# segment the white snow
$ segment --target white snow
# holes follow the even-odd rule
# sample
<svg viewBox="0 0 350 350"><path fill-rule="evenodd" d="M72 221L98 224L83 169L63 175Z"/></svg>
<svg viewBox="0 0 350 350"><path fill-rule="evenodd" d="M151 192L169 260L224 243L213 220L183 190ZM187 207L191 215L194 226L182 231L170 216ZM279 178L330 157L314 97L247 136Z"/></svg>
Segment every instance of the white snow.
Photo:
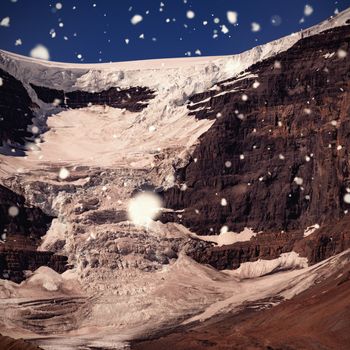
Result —
<svg viewBox="0 0 350 350"><path fill-rule="evenodd" d="M205 235L201 236L193 233L188 233L193 237L204 241L216 243L218 246L229 245L239 242L250 241L253 236L254 238L257 234L250 228L245 227L240 233L237 233L230 231L224 229L219 235Z"/></svg>
<svg viewBox="0 0 350 350"><path fill-rule="evenodd" d="M266 260L260 259L254 262L250 262L242 263L238 269L231 271L232 275L241 278L239 279L251 278L255 278L263 276L274 272L293 269L304 268L308 266L306 258L300 257L297 253L293 252L285 253L281 254L279 258L270 260Z"/></svg>
<svg viewBox="0 0 350 350"><path fill-rule="evenodd" d="M316 231L316 230L320 228L320 225L318 224L314 224L314 225L307 227L304 231L304 237L306 237L310 235Z"/></svg>
<svg viewBox="0 0 350 350"><path fill-rule="evenodd" d="M234 292L229 298L220 300L212 304L203 312L183 322L184 325L196 321L203 321L212 317L217 314L231 312L238 309L244 303L256 300L261 300L267 297L276 296L280 296L286 299L290 299L313 285L318 278L332 275L337 268L337 261L343 257L349 255L349 250L315 265L308 267L306 261L301 258L294 252L282 254L277 263L275 262L271 263L265 262L255 263L255 267L241 268L246 270L248 275L259 275L259 271L268 273L268 269L261 268L262 265L278 268L282 270L291 268L295 270L264 276L259 278L253 278L241 281L240 283L235 283ZM237 277L237 270L223 272L229 276L233 276Z"/></svg>

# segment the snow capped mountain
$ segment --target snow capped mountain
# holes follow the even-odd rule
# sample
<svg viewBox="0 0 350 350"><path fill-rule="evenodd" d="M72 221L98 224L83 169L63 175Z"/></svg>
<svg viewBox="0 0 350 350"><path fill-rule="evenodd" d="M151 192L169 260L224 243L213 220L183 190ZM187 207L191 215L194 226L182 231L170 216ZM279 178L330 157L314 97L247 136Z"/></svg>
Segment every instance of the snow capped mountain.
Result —
<svg viewBox="0 0 350 350"><path fill-rule="evenodd" d="M43 349L93 349L123 349L131 341L180 326L188 328L217 316L229 318L250 306L257 309L269 308L290 299L326 281L336 281L349 266L350 243L347 194L349 190L349 125L350 13L349 9L317 26L233 56L158 60L104 64L70 64L38 60L0 51L0 216L0 274L0 326L5 335L34 339ZM137 194L145 191L151 196L136 202Z"/></svg>

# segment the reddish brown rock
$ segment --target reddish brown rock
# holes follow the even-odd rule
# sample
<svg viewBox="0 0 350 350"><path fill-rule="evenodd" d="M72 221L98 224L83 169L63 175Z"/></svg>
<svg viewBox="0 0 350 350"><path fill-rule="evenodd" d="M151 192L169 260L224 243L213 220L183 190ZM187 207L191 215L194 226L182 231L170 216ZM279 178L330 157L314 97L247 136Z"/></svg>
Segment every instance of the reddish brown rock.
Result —
<svg viewBox="0 0 350 350"><path fill-rule="evenodd" d="M164 213L162 221L178 221L199 234L217 234L223 225L227 225L230 230L238 232L245 227L252 227L255 231L274 232L299 232L299 236L307 227L317 223L322 226L335 224L346 216L346 212L350 207L343 199L347 187L350 187L349 159L350 141L350 26L342 26L301 40L288 50L274 57L255 64L248 69L246 78L235 78L216 84L217 90L210 90L191 97L190 112L199 119L204 118L216 119L215 123L201 138L188 165L177 171L178 185L164 192L165 206L176 210L185 209L180 218L172 213ZM240 261L253 260L261 256L260 250L265 244L254 241L227 248L214 248L207 254L210 258L198 258L207 261L214 261L214 266L236 266ZM330 243L325 242L330 239L329 232L312 243L311 253L301 249L301 253L308 256L311 263L326 258L335 252L349 247L349 233L344 231L344 238ZM286 235L286 246L271 250L271 254L262 254L268 258L274 258L278 252L292 248L289 239ZM274 247L275 236L271 233L269 245ZM348 53L345 58L337 54L340 49ZM181 192L180 185L186 182L187 190ZM221 198L227 199L227 206L221 206ZM218 254L222 256L225 262L219 262Z"/></svg>
<svg viewBox="0 0 350 350"><path fill-rule="evenodd" d="M40 252L36 250L41 241L41 237L45 234L53 218L45 214L38 208L26 206L24 197L16 193L5 187L0 185L0 279L9 279L18 283L25 279L25 271L28 270L34 271L41 266L48 266L60 273L64 272L67 268L67 257L53 254L53 252ZM17 208L18 214L14 216L9 215L9 207Z"/></svg>

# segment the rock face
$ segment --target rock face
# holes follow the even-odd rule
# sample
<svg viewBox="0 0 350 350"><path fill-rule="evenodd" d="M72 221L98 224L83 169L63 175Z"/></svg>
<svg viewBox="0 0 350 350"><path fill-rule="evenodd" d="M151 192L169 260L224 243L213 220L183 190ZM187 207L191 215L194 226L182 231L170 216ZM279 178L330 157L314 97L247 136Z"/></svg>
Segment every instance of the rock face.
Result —
<svg viewBox="0 0 350 350"><path fill-rule="evenodd" d="M66 92L62 90L57 90L45 87L37 86L33 84L30 84L33 88L41 100L47 103L55 103L61 107L78 108L82 108L91 105L107 105L116 108L124 108L132 112L139 112L148 106L147 101L154 98L154 91L151 90L145 87L134 87L127 89L123 89L116 87L112 87L107 90L99 92L74 91L70 92Z"/></svg>
<svg viewBox="0 0 350 350"><path fill-rule="evenodd" d="M18 234L27 237L32 245L36 245L40 239L46 232L53 218L45 214L38 208L32 208L26 207L24 197L16 193L1 185L0 186L0 230L1 234L5 233L7 235ZM13 216L9 215L10 208L14 209Z"/></svg>
<svg viewBox="0 0 350 350"><path fill-rule="evenodd" d="M32 119L34 116L30 108L32 106L32 102L26 90L21 82L0 68L0 76L2 83L0 86L0 147L8 144L13 145L17 144L24 145L28 139L32 136L32 133L27 130L28 126L32 124Z"/></svg>
<svg viewBox="0 0 350 350"><path fill-rule="evenodd" d="M349 116L350 106L350 26L342 26L301 40L288 50L270 59L257 63L235 78L218 83L208 91L192 96L188 108L196 118L216 118L215 124L202 136L190 162L187 166L177 171L178 185L164 192L164 199L167 207L177 210L185 209L180 219L173 214L165 214L162 221L180 221L195 232L205 234L218 233L223 225L227 225L229 229L238 232L245 227L268 232L302 230L316 223L321 225L336 223L345 216L350 205L343 200L350 182L349 172L350 124ZM254 259L262 254L254 241L248 244L236 244L233 255L248 255L247 259ZM213 249L212 255L225 254L224 249ZM224 266L237 266L236 261L231 261ZM227 206L221 206L221 198L226 198ZM349 247L349 240L345 239L343 248ZM180 190L183 183L188 187L186 191ZM346 228L343 234L348 236L349 232ZM323 258L328 257L330 253L324 253ZM319 246L322 240L313 243ZM271 234L271 245L275 239ZM320 259L314 257L312 263Z"/></svg>
<svg viewBox="0 0 350 350"><path fill-rule="evenodd" d="M38 208L31 208L26 206L24 197L15 193L7 188L0 185L0 230L1 234L0 247L0 278L6 278L18 283L25 278L24 271L29 270L33 271L43 265L48 266L59 272L63 272L66 270L67 258L63 256L55 255L51 252L38 252L36 249L40 242L40 238L45 234L53 218L45 214Z"/></svg>
<svg viewBox="0 0 350 350"><path fill-rule="evenodd" d="M0 277L11 280L12 281L18 283L22 282L25 278L25 271L34 271L41 266L48 266L57 272L61 273L67 270L67 257L53 254L53 252L41 252L33 250L13 249L15 250L0 247Z"/></svg>

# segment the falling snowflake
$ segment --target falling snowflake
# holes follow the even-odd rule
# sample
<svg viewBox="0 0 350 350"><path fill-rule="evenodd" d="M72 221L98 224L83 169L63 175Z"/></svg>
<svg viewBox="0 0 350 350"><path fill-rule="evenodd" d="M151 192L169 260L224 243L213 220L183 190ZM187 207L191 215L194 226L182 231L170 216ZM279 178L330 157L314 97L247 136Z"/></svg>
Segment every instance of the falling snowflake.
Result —
<svg viewBox="0 0 350 350"><path fill-rule="evenodd" d="M55 7L57 10L61 10L63 6L62 3L58 2L59 3L56 3Z"/></svg>
<svg viewBox="0 0 350 350"><path fill-rule="evenodd" d="M225 226L222 226L220 230L220 234L223 234L228 232L228 226L224 225Z"/></svg>
<svg viewBox="0 0 350 350"><path fill-rule="evenodd" d="M221 26L221 31L225 34L227 34L229 31L229 29L224 25Z"/></svg>
<svg viewBox="0 0 350 350"><path fill-rule="evenodd" d="M186 191L188 187L187 186L185 183L183 185L182 183L180 190L182 191Z"/></svg>
<svg viewBox="0 0 350 350"><path fill-rule="evenodd" d="M260 85L261 84L257 81L255 81L252 86L253 86L254 89L258 88Z"/></svg>
<svg viewBox="0 0 350 350"><path fill-rule="evenodd" d="M29 55L34 58L46 60L48 60L50 59L50 55L48 49L44 46L42 44L38 44L30 51Z"/></svg>
<svg viewBox="0 0 350 350"><path fill-rule="evenodd" d="M38 134L39 132L39 128L36 126L32 126L31 131L33 134Z"/></svg>
<svg viewBox="0 0 350 350"><path fill-rule="evenodd" d="M186 14L187 18L189 19L193 19L195 17L195 13L191 10L188 10Z"/></svg>
<svg viewBox="0 0 350 350"><path fill-rule="evenodd" d="M64 168L61 168L58 175L60 179L64 179L63 180L68 178L70 174L69 170L63 167Z"/></svg>
<svg viewBox="0 0 350 350"><path fill-rule="evenodd" d="M237 22L238 15L237 12L233 11L227 11L227 19L230 24L236 24Z"/></svg>
<svg viewBox="0 0 350 350"><path fill-rule="evenodd" d="M3 18L0 22L0 26L7 27L11 26L10 25L10 17L7 17Z"/></svg>
<svg viewBox="0 0 350 350"><path fill-rule="evenodd" d="M243 101L247 101L248 100L248 96L245 94L243 94L241 98L242 98Z"/></svg>
<svg viewBox="0 0 350 350"><path fill-rule="evenodd" d="M127 37L125 40L126 45L127 43L128 45L130 41Z"/></svg>
<svg viewBox="0 0 350 350"><path fill-rule="evenodd" d="M312 6L308 4L306 4L304 8L304 15L306 16L310 16L313 12L314 11Z"/></svg>
<svg viewBox="0 0 350 350"><path fill-rule="evenodd" d="M344 59L347 55L347 52L345 50L341 49L340 48L337 52L338 57L342 59L343 57Z"/></svg>
<svg viewBox="0 0 350 350"><path fill-rule="evenodd" d="M231 161L226 161L225 163L225 167L228 168L230 168L232 165Z"/></svg>
<svg viewBox="0 0 350 350"><path fill-rule="evenodd" d="M19 37L17 40L16 38L15 45L15 46L19 46L22 45L22 41Z"/></svg>
<svg viewBox="0 0 350 350"><path fill-rule="evenodd" d="M244 154L241 154L240 157L241 160L244 160L245 157Z"/></svg>
<svg viewBox="0 0 350 350"><path fill-rule="evenodd" d="M135 25L139 23L143 20L143 17L141 15L137 14L133 16L130 21L131 21L132 24Z"/></svg>
<svg viewBox="0 0 350 350"><path fill-rule="evenodd" d="M16 217L19 213L19 210L17 206L11 206L8 210L8 214L12 217Z"/></svg>
<svg viewBox="0 0 350 350"><path fill-rule="evenodd" d="M282 20L280 16L276 15L275 15L271 17L271 21L272 25L277 26L279 26L282 22Z"/></svg>
<svg viewBox="0 0 350 350"><path fill-rule="evenodd" d="M346 193L343 198L344 202L348 204L350 204L350 193Z"/></svg>
<svg viewBox="0 0 350 350"><path fill-rule="evenodd" d="M82 59L82 54L77 54L77 58L80 59Z"/></svg>
<svg viewBox="0 0 350 350"><path fill-rule="evenodd" d="M3 84L3 80L4 79L0 78L0 86L4 85Z"/></svg>
<svg viewBox="0 0 350 350"><path fill-rule="evenodd" d="M196 55L201 55L201 53L202 55L201 50L197 49L195 52Z"/></svg>
<svg viewBox="0 0 350 350"><path fill-rule="evenodd" d="M274 63L274 68L277 69L281 69L281 65L280 61L277 61L277 59Z"/></svg>
<svg viewBox="0 0 350 350"><path fill-rule="evenodd" d="M221 206L227 206L227 200L224 198L222 198L220 204L221 202Z"/></svg>
<svg viewBox="0 0 350 350"><path fill-rule="evenodd" d="M260 24L256 22L252 22L251 25L251 31L253 32L257 32L261 30L261 28Z"/></svg>
<svg viewBox="0 0 350 350"><path fill-rule="evenodd" d="M279 159L284 160L285 158L286 157L282 154L279 154Z"/></svg>
<svg viewBox="0 0 350 350"><path fill-rule="evenodd" d="M303 184L303 179L300 177L295 177L294 180L295 183L300 186Z"/></svg>
<svg viewBox="0 0 350 350"><path fill-rule="evenodd" d="M51 37L51 38L55 38L56 37L56 33L54 29L51 29L49 33Z"/></svg>

